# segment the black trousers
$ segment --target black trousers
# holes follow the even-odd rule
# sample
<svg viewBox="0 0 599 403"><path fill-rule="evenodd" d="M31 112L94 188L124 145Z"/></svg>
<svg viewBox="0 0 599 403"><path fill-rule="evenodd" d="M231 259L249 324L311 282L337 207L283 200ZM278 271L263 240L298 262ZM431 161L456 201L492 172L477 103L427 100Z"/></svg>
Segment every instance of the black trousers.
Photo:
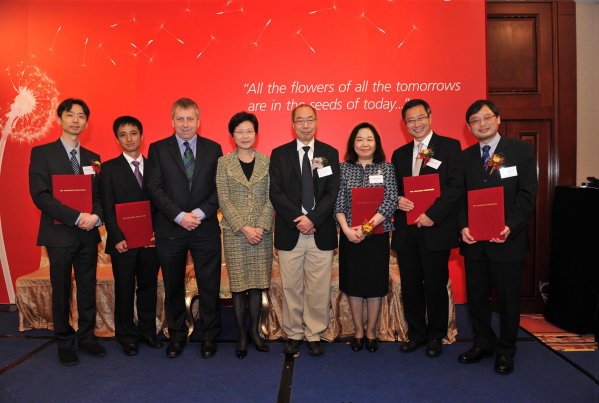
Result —
<svg viewBox="0 0 599 403"><path fill-rule="evenodd" d="M443 338L447 335L448 323L449 300L447 290L447 285L449 277L448 263L450 254L450 250L435 252L428 250L424 237L424 228L419 228L415 225L410 225L408 229L408 233L406 243L402 251L397 253L397 257L401 279L402 298L406 320L408 324L408 336L409 340L421 343Z"/></svg>
<svg viewBox="0 0 599 403"><path fill-rule="evenodd" d="M523 261L505 262L493 262L489 260L485 249L483 248L480 258L476 260L465 258L465 268L468 309L474 335L474 346L489 351L493 350L498 354L514 356L516 352L516 342L520 318L520 301L522 289ZM490 295L491 281L496 290L500 308L500 337L498 338L491 326L492 310Z"/></svg>
<svg viewBox="0 0 599 403"><path fill-rule="evenodd" d="M141 338L147 339L156 335L157 278L160 266L155 248L135 248L123 253L114 252L111 257L115 288L115 332L116 340L122 344L136 343ZM137 309L137 326L134 320L135 305Z"/></svg>
<svg viewBox="0 0 599 403"><path fill-rule="evenodd" d="M55 340L58 348L65 348L74 347L75 338L84 344L94 341L94 333L96 313L96 286L97 246L84 246L78 239L72 247L46 247L50 264L50 278L52 289L52 311ZM76 332L71 326L69 322L71 287L71 275L73 269L74 271L77 292L78 328Z"/></svg>
<svg viewBox="0 0 599 403"><path fill-rule="evenodd" d="M185 300L185 272L188 249L192 255L197 283L200 314L199 336L202 341L213 340L217 338L221 331L221 321L219 296L221 272L221 239L220 234L210 237L198 237L190 233L186 238L174 239L156 238L156 247L160 264L162 271L165 289L165 311L168 324L169 334L171 341L185 341L187 337L188 327L185 321L186 317Z"/></svg>

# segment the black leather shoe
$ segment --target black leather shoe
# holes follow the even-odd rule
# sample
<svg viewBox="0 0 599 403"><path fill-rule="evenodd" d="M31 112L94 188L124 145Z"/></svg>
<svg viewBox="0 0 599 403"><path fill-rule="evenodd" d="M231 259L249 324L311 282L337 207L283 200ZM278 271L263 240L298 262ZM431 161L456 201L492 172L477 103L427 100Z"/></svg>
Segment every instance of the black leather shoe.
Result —
<svg viewBox="0 0 599 403"><path fill-rule="evenodd" d="M249 332L248 331L247 336L248 343L250 343L254 342L255 346L257 351L262 352L268 352L270 351L268 346L262 338L260 338L261 344L262 345L259 345L253 341Z"/></svg>
<svg viewBox="0 0 599 403"><path fill-rule="evenodd" d="M418 347L423 345L426 343L422 342L418 342L410 340L407 341L402 343L400 347L400 351L406 353L412 352L416 351Z"/></svg>
<svg viewBox="0 0 599 403"><path fill-rule="evenodd" d="M144 339L143 340L149 347L154 348L162 348L163 346L163 345L162 341L161 341L155 337L150 337L152 338Z"/></svg>
<svg viewBox="0 0 599 403"><path fill-rule="evenodd" d="M69 366L77 365L79 361L75 350L71 347L67 348L59 348L58 350L58 354L60 362L62 365Z"/></svg>
<svg viewBox="0 0 599 403"><path fill-rule="evenodd" d="M217 346L215 341L213 340L209 340L207 341L201 341L201 356L204 358L208 358L212 357L216 354L217 350Z"/></svg>
<svg viewBox="0 0 599 403"><path fill-rule="evenodd" d="M458 360L463 363L469 364L478 363L481 359L486 358L490 358L494 355L493 351L487 351L477 347L474 347L469 350L459 355Z"/></svg>
<svg viewBox="0 0 599 403"><path fill-rule="evenodd" d="M437 339L429 342L426 347L426 355L430 357L437 357L441 355L442 353L442 341L441 339Z"/></svg>
<svg viewBox="0 0 599 403"><path fill-rule="evenodd" d="M300 345L302 344L302 340L288 339L285 344L283 351L287 354L297 354L299 351Z"/></svg>
<svg viewBox="0 0 599 403"><path fill-rule="evenodd" d="M322 355L324 354L324 350L323 348L320 340L316 340L318 341L308 341L308 351L310 355Z"/></svg>
<svg viewBox="0 0 599 403"><path fill-rule="evenodd" d="M87 353L91 356L97 358L102 357L107 355L105 348L98 343L94 341L95 342L85 343L86 344L79 343L78 345L78 349L79 351L83 351Z"/></svg>
<svg viewBox="0 0 599 403"><path fill-rule="evenodd" d="M495 361L495 367L494 365L495 372L502 374L510 374L514 369L514 365L513 360L509 355L497 354Z"/></svg>
<svg viewBox="0 0 599 403"><path fill-rule="evenodd" d="M350 344L352 349L352 350L357 352L361 350L364 346L364 338L356 338L354 337Z"/></svg>
<svg viewBox="0 0 599 403"><path fill-rule="evenodd" d="M137 343L128 343L130 344L125 344L121 347L123 347L123 353L126 355L137 355L138 353L138 347Z"/></svg>
<svg viewBox="0 0 599 403"><path fill-rule="evenodd" d="M378 350L378 342L376 338L374 339L372 339L366 338L366 350L373 353Z"/></svg>
<svg viewBox="0 0 599 403"><path fill-rule="evenodd" d="M246 357L247 355L247 349L243 350L237 350L236 348L236 356L240 359L242 359Z"/></svg>
<svg viewBox="0 0 599 403"><path fill-rule="evenodd" d="M179 357L182 353L185 342L179 341L171 341L166 350L167 359L168 358L174 358Z"/></svg>

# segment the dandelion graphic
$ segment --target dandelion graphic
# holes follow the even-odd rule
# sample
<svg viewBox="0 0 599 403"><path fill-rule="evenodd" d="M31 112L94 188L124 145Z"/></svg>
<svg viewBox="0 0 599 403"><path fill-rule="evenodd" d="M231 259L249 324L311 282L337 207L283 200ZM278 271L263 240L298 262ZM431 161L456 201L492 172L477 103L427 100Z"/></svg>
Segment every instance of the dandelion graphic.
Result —
<svg viewBox="0 0 599 403"><path fill-rule="evenodd" d="M1 172L3 156L8 138L19 143L31 143L35 140L41 138L47 134L54 120L55 111L58 105L58 97L59 93L56 88L55 83L36 67L23 62L16 67L15 82L12 78L10 68L6 69L14 90L17 94L12 104L0 110L0 125L2 129L0 141L0 174ZM12 284L7 258L1 223L0 219L0 262L2 266L5 280L7 285ZM14 294L12 286L8 287L10 301L14 302Z"/></svg>

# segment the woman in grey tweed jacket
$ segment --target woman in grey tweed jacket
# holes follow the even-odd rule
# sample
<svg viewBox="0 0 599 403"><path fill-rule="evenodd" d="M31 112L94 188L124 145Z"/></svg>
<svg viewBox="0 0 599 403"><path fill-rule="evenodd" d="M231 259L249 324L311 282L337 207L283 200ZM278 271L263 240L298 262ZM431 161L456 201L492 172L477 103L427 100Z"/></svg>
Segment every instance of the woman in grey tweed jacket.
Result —
<svg viewBox="0 0 599 403"><path fill-rule="evenodd" d="M236 354L240 359L247 355L247 342L254 341L257 351L269 351L268 347L260 337L258 329L261 308L262 290L269 287L272 267L273 242L272 242L273 208L268 196L269 184L269 157L257 151L253 147L258 129L258 122L256 116L243 111L233 116L228 127L231 134L237 145L237 149L220 158L218 162L216 181L220 208L223 215L222 225L225 256L230 281L235 319L238 331ZM250 328L247 334L245 330L246 316L246 292L250 313Z"/></svg>

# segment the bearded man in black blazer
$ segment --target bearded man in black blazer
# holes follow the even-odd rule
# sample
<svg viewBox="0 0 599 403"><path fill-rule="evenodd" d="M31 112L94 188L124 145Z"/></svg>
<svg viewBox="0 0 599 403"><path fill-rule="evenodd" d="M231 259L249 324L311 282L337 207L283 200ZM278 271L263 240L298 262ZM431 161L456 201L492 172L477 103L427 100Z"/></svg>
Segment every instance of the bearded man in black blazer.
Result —
<svg viewBox="0 0 599 403"><path fill-rule="evenodd" d="M217 350L215 340L221 332L221 321L219 299L221 268L221 242L219 222L217 217L218 201L216 186L216 171L218 159L223 155L221 146L215 142L197 135L200 122L199 108L195 102L187 98L181 98L173 104L171 114L175 134L150 145L148 167L148 187L152 201L159 213L156 217L154 229L156 240L156 246L165 286L165 308L171 342L167 349L167 358L180 356L186 341L188 329L186 322L185 291L185 272L188 250L192 255L197 283L201 323L199 329L202 357L206 358L214 356Z"/></svg>
<svg viewBox="0 0 599 403"><path fill-rule="evenodd" d="M394 218L395 227L391 247L396 251L401 279L402 298L408 329L408 340L399 347L401 352L413 352L421 345L427 344L426 349L427 356L436 357L442 354L442 338L446 336L448 328L448 296L447 285L449 277L448 263L451 249L459 247L459 235L457 228L458 203L463 193L463 169L460 141L438 135L431 130L431 110L428 103L419 99L407 101L402 110L402 116L409 132L415 139L395 151L391 159L395 169L399 195L398 206ZM430 207L413 223L408 223L406 212L414 209L414 203L404 196L403 178L407 177L439 173L440 195ZM424 165L424 161L418 156L426 149L433 150L434 157Z"/></svg>
<svg viewBox="0 0 599 403"><path fill-rule="evenodd" d="M313 107L300 104L292 113L292 125L298 138L273 150L271 155L270 176L270 199L276 212L274 245L279 251L279 260L283 289L283 330L288 338L283 352L291 354L297 353L304 336L308 342L309 354L321 356L324 352L319 336L329 325L330 289L333 253L338 244L337 232L333 212L340 185L339 156L337 149L314 139L317 127L317 114Z"/></svg>
<svg viewBox="0 0 599 403"><path fill-rule="evenodd" d="M516 342L520 317L520 302L524 259L529 249L527 226L534 212L538 187L535 151L530 143L522 140L504 137L499 134L500 114L496 105L490 101L478 100L467 109L466 118L469 129L480 142L464 150L465 191L503 187L505 228L497 237L487 241L478 241L470 235L468 219L466 197L461 205L459 221L462 237L460 253L464 256L469 317L473 326L474 346L459 356L459 361L466 363L477 363L483 358L489 358L496 354L495 371L502 374L509 374L514 370L513 358L516 352ZM496 290L501 314L500 337L497 337L491 326L492 311L489 290L492 282ZM493 155L503 156L503 166L493 171L484 166Z"/></svg>
<svg viewBox="0 0 599 403"><path fill-rule="evenodd" d="M103 163L101 183L101 198L107 232L106 252L111 258L115 287L115 332L117 341L122 344L124 355L134 355L138 353L138 342L141 338L151 348L162 348L162 342L156 338L157 275L159 271L158 258L154 247L129 248L125 236L118 225L115 206L117 204L150 201L150 195L144 173L147 166L147 160L141 153L140 149L143 138L143 126L139 120L130 116L123 116L116 119L113 125L113 131L117 141L123 150L121 155ZM134 310L136 306L138 323L134 323ZM154 216L156 210L151 208ZM137 303L135 306L135 296L137 296Z"/></svg>
<svg viewBox="0 0 599 403"><path fill-rule="evenodd" d="M101 224L103 217L99 193L98 177L91 166L96 162L100 164L100 156L80 146L79 136L87 126L90 111L85 102L77 99L66 99L57 108L57 121L62 129L62 135L57 141L32 148L29 169L29 189L33 202L42 211L37 242L37 246L46 246L50 264L50 277L52 288L52 311L54 331L60 363L69 366L79 363L74 347L76 337L79 351L84 351L95 357L103 357L107 351L95 341L94 334L96 310L96 286L97 246L101 241L97 227ZM93 207L90 213L78 211L65 205L53 197L53 175L75 175L92 174L92 201ZM74 331L69 322L72 270L74 271L77 290L78 330ZM55 219L61 223L55 225Z"/></svg>

